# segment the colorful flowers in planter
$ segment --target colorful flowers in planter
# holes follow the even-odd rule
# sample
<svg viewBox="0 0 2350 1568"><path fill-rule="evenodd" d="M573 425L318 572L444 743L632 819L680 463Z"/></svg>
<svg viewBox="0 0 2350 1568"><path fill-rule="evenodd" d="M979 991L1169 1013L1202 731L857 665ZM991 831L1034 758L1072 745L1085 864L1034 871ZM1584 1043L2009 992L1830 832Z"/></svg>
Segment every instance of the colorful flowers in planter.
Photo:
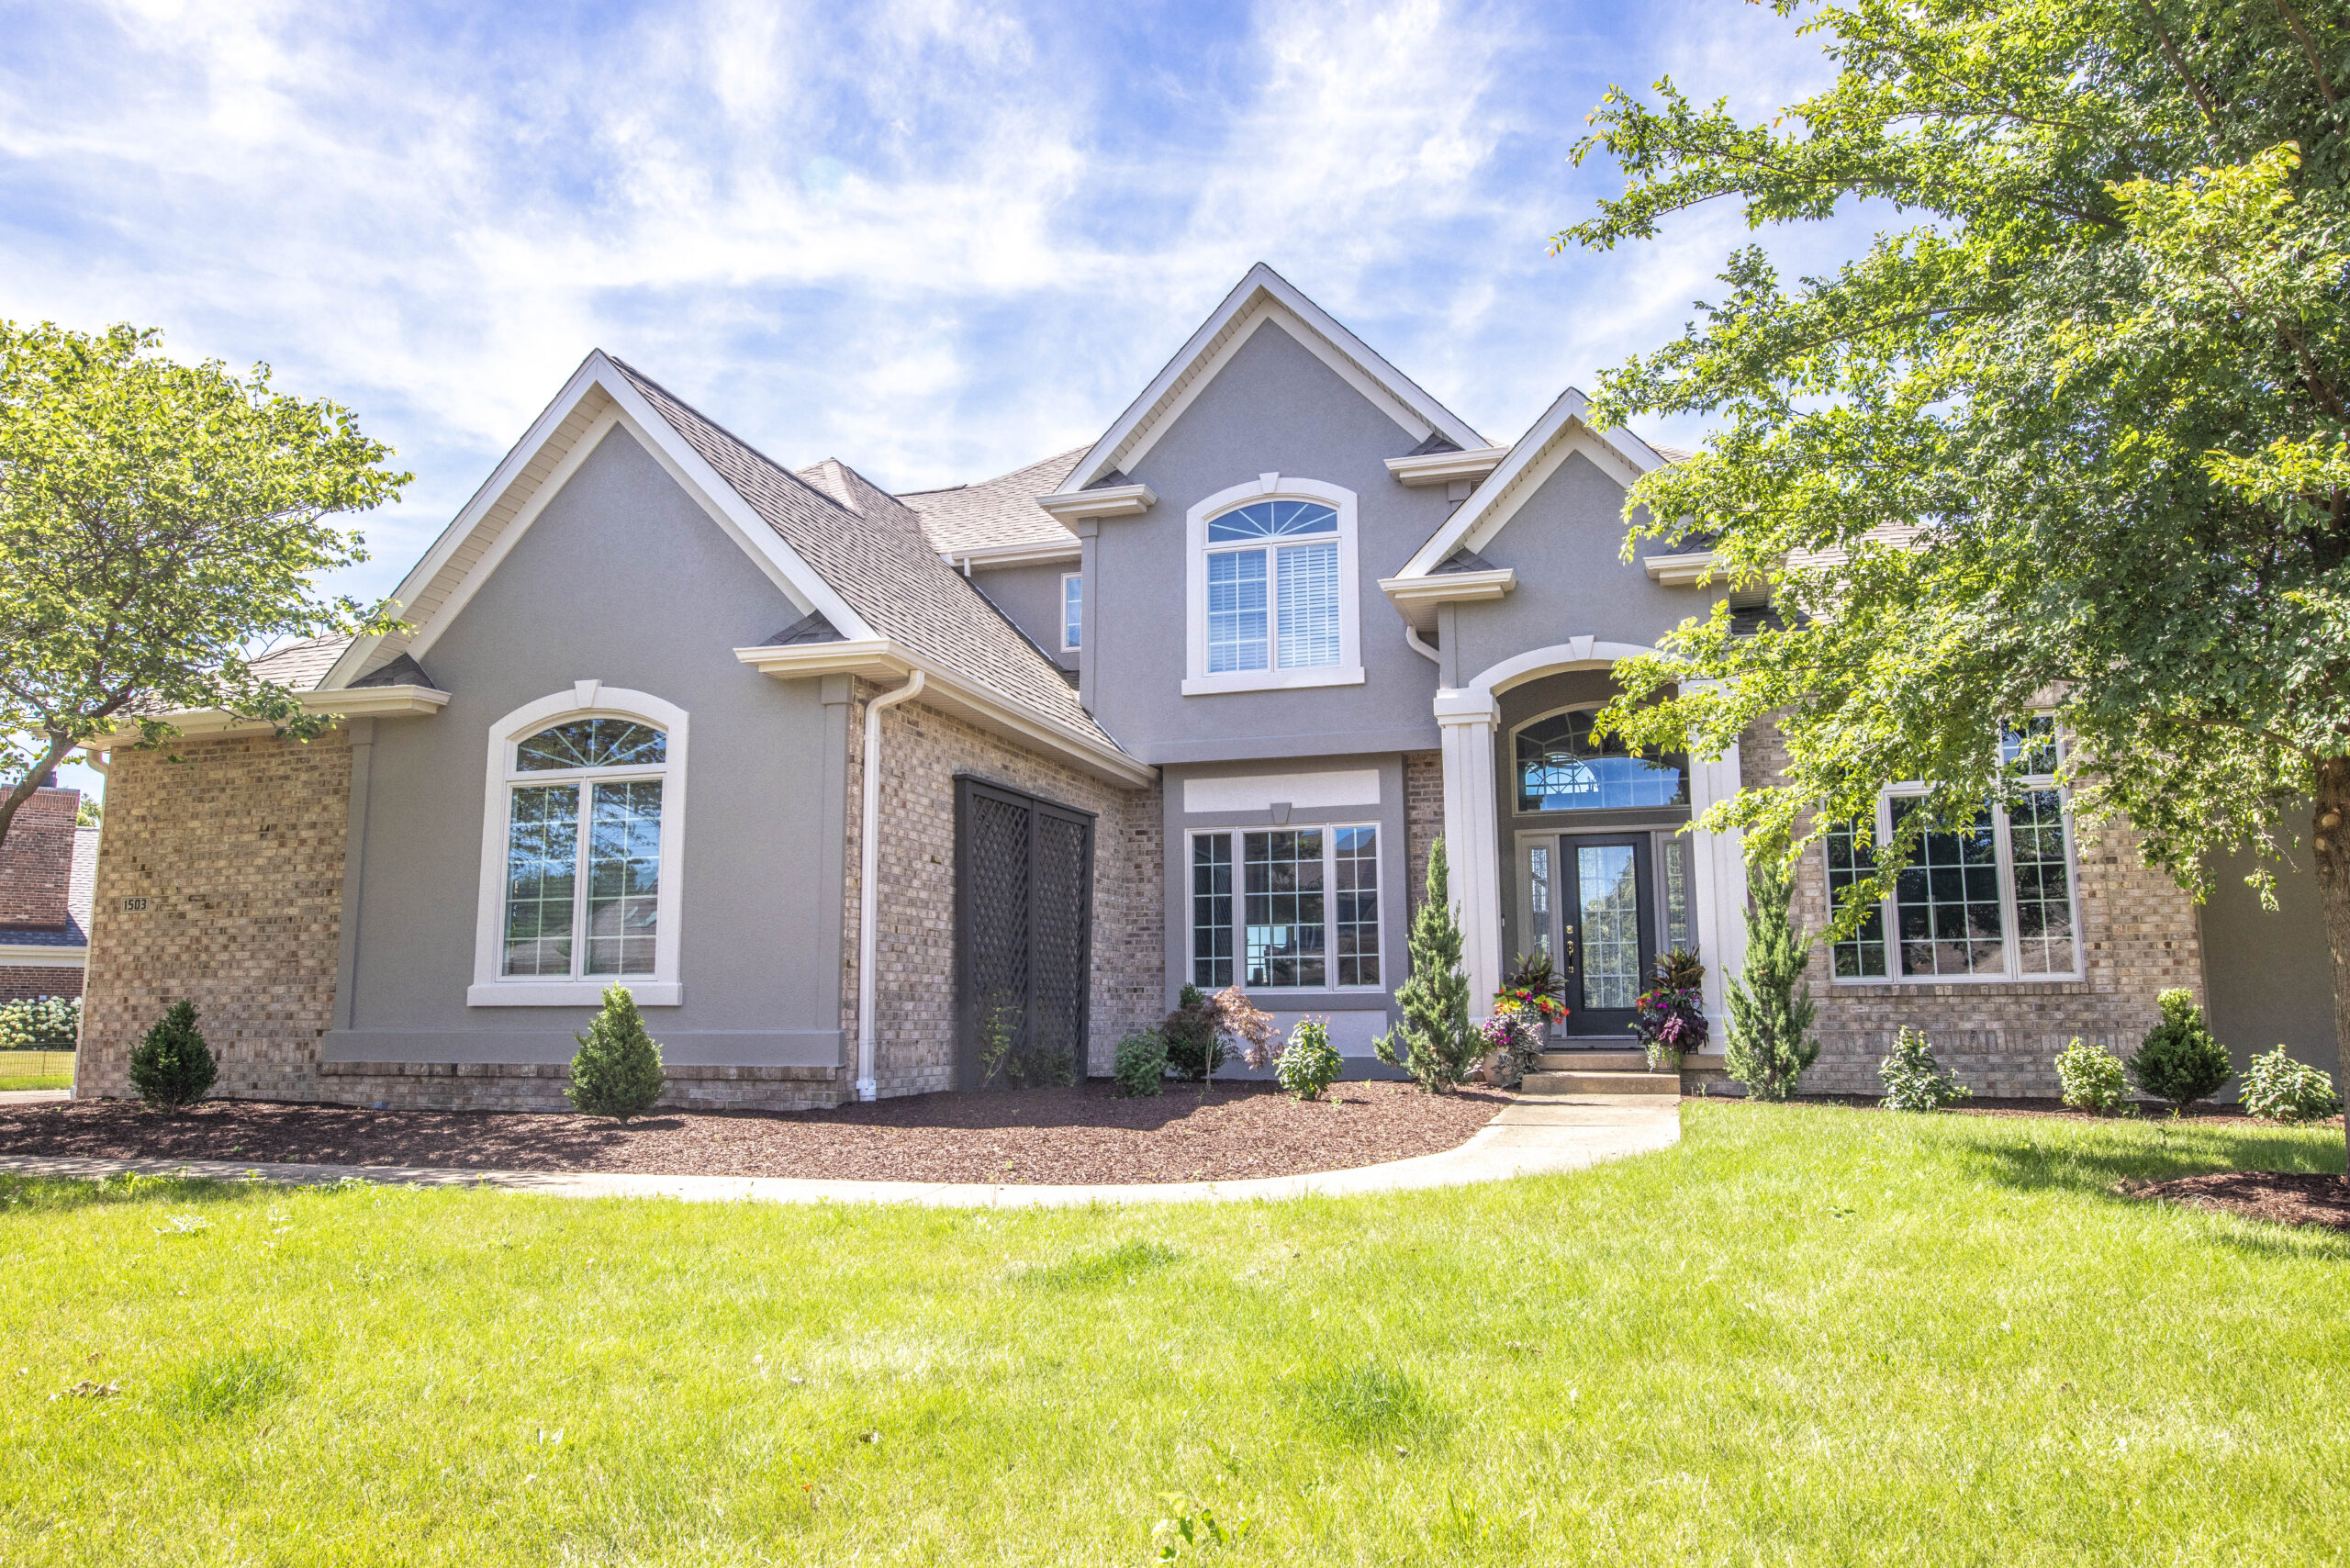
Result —
<svg viewBox="0 0 2350 1568"><path fill-rule="evenodd" d="M1479 1027L1486 1050L1488 1081L1496 1088L1516 1089L1540 1052L1544 1030L1543 1014L1505 998L1497 999L1494 1012Z"/></svg>
<svg viewBox="0 0 2350 1568"><path fill-rule="evenodd" d="M1684 1056L1702 1050L1709 1038L1709 1024L1705 1014L1702 988L1705 968L1687 949L1676 948L1656 958L1648 990L1636 999L1633 1028L1653 1070L1677 1070Z"/></svg>
<svg viewBox="0 0 2350 1568"><path fill-rule="evenodd" d="M1521 954L1494 998L1496 1009L1508 1006L1528 1013L1548 1023L1562 1022L1570 1012L1563 1001L1564 982L1547 952L1529 957Z"/></svg>

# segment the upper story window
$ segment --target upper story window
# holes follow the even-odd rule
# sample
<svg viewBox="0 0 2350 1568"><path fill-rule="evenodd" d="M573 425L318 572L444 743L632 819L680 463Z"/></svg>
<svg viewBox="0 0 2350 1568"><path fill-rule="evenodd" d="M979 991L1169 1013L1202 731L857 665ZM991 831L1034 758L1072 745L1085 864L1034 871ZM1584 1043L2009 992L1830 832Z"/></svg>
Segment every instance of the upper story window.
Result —
<svg viewBox="0 0 2350 1568"><path fill-rule="evenodd" d="M1521 813L1622 808L1684 806L1689 802L1688 766L1684 754L1633 753L1617 735L1595 741L1591 734L1596 709L1580 709L1549 715L1528 722L1516 732L1515 745L1517 810Z"/></svg>
<svg viewBox="0 0 2350 1568"><path fill-rule="evenodd" d="M492 729L480 930L471 1005L568 1005L592 1002L612 980L628 981L642 1004L676 1002L677 862L683 780L684 711L643 693L602 690L599 682L582 682L578 690L520 709Z"/></svg>
<svg viewBox="0 0 2350 1568"><path fill-rule="evenodd" d="M1269 475L1202 501L1190 514L1192 545L1187 599L1189 659L1186 694L1360 683L1354 495L1337 487Z"/></svg>
<svg viewBox="0 0 2350 1568"><path fill-rule="evenodd" d="M1892 896L1872 911L1853 936L1832 946L1833 971L1838 980L1974 980L2071 979L2081 974L2073 845L2067 803L2056 778L2060 744L2051 721L2038 717L2001 736L2001 760L2023 767L2022 790L2009 802L1989 801L1960 829L1922 834L1900 870ZM1858 823L1839 823L1825 836L1830 898L1874 874L1876 850L1919 804L1922 788L1900 785L1886 792L1865 834Z"/></svg>
<svg viewBox="0 0 2350 1568"><path fill-rule="evenodd" d="M1065 652L1078 652L1081 647L1083 589L1083 576L1079 573L1068 573L1061 576L1061 649Z"/></svg>

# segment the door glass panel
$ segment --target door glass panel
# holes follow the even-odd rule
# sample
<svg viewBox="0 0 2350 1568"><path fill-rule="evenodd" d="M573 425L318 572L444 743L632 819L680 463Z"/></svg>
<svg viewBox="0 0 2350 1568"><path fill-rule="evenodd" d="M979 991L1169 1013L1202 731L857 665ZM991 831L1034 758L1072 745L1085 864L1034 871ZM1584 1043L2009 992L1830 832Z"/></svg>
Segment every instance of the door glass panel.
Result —
<svg viewBox="0 0 2350 1568"><path fill-rule="evenodd" d="M1582 976L1584 1007L1592 1011L1628 1010L1634 1006L1640 980L1639 919L1634 846L1578 846L1577 871L1580 893Z"/></svg>
<svg viewBox="0 0 2350 1568"><path fill-rule="evenodd" d="M1664 949L1695 949L1691 915L1691 881L1689 868L1690 842L1678 835L1667 835L1661 840L1663 891Z"/></svg>
<svg viewBox="0 0 2350 1568"><path fill-rule="evenodd" d="M1546 957L1550 953L1550 905L1551 850L1548 845L1529 846L1528 879L1530 919L1528 934L1528 948L1530 956Z"/></svg>

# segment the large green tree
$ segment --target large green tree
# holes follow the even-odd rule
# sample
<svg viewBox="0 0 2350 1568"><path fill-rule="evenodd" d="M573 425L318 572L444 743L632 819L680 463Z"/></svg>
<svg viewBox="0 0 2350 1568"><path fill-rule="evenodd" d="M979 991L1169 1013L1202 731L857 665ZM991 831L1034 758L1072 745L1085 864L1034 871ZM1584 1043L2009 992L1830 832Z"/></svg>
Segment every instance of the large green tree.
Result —
<svg viewBox="0 0 2350 1568"><path fill-rule="evenodd" d="M1836 73L1824 89L1757 122L1691 100L1668 81L1643 97L1611 90L1577 155L1611 154L1628 175L1626 190L1556 241L1601 248L1656 241L1676 214L1728 201L1756 229L1858 212L1883 225L1847 263L1819 276L1784 277L1759 247L1738 252L1683 336L1604 378L1599 416L1704 415L1714 428L1703 453L1641 480L1627 510L1647 509L1636 536L1708 534L1732 582L1771 581L1783 628L1739 638L1726 613L1685 627L1627 673L1613 721L1637 739L1719 751L1753 720L1779 714L1790 757L1784 787L1745 792L1714 816L1791 850L1839 819L1868 819L1883 785L1914 778L1933 790L1877 856L1882 883L1919 832L1966 823L2021 771L1995 738L2031 710L2060 721L2083 816L2127 814L2149 859L2200 892L2209 854L2232 846L2315 860L2333 957L2337 1017L2350 1027L2350 292L2345 95L2350 94L2350 17L2340 0L1779 0L1774 9L1819 39ZM2318 831L2302 845L2284 826L2313 797ZM1847 929L1881 890L1864 881L1839 913Z"/></svg>
<svg viewBox="0 0 2350 1568"><path fill-rule="evenodd" d="M0 321L0 838L45 775L89 738L139 729L149 745L174 733L158 715L176 710L222 709L306 739L328 722L302 711L294 693L254 675L248 655L272 639L370 630L387 622L349 599L319 597L311 585L317 574L364 559L359 538L326 520L392 499L411 476L385 467L391 449L364 435L346 409L274 393L265 365L241 379L217 362L182 365L155 353L159 333L120 325L98 334Z"/></svg>

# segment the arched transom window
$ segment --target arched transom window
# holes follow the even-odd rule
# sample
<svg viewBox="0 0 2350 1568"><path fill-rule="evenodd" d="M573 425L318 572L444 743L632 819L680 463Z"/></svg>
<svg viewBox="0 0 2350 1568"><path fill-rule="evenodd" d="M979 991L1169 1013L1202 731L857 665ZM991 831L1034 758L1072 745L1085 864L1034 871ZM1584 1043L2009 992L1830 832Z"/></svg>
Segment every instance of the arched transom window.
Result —
<svg viewBox="0 0 2350 1568"><path fill-rule="evenodd" d="M1689 801L1686 756L1681 754L1645 754L1631 752L1618 736L1595 741L1591 734L1595 710L1578 710L1550 715L1524 725L1516 734L1517 811L1528 812L1685 805Z"/></svg>
<svg viewBox="0 0 2350 1568"><path fill-rule="evenodd" d="M639 693L616 693L636 712L578 712L576 703L551 699L510 716L493 735L490 826L494 856L485 855L485 944L469 999L472 1003L587 1002L612 980L629 980L641 1003L670 1002L672 986L648 987L636 982L674 981L677 823L682 789L683 711Z"/></svg>

